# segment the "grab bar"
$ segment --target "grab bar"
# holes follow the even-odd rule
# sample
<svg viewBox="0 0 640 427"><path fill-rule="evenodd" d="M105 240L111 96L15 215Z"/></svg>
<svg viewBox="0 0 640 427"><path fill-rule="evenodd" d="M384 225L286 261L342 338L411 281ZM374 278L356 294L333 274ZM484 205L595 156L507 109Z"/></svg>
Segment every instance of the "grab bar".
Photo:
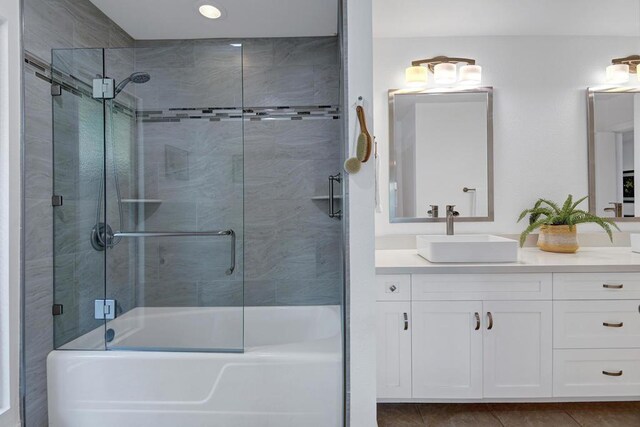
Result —
<svg viewBox="0 0 640 427"><path fill-rule="evenodd" d="M231 263L230 268L226 270L226 275L232 275L236 266L236 232L232 229L228 230L200 231L172 232L118 232L114 233L113 237L134 237L138 238L151 237L178 237L201 236L231 236Z"/></svg>

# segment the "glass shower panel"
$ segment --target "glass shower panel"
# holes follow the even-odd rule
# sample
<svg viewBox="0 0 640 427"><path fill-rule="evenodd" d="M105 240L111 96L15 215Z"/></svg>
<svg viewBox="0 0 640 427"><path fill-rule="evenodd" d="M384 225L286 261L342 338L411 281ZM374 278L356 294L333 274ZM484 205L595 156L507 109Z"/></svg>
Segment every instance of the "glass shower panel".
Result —
<svg viewBox="0 0 640 427"><path fill-rule="evenodd" d="M96 222L96 218L105 205L100 201L103 178L104 144L104 125L103 102L92 97L92 80L103 73L103 49L64 49L52 51L52 72L55 88L60 88L59 95L52 96L53 108L53 130L54 194L62 197L62 205L54 207L54 313L54 348L75 349L104 349L104 320L97 320L94 315L95 300L105 299L105 252L95 251L90 242L90 233Z"/></svg>
<svg viewBox="0 0 640 427"><path fill-rule="evenodd" d="M105 49L105 73L115 80L117 96L105 102L106 164L106 212L115 234L114 245L107 250L106 269L106 298L116 300L116 318L108 321L106 333L107 349L118 349L185 351L243 351L244 289L243 246L244 227L243 208L244 185L242 77L242 47L219 41L181 41L164 44L152 43L129 49Z"/></svg>

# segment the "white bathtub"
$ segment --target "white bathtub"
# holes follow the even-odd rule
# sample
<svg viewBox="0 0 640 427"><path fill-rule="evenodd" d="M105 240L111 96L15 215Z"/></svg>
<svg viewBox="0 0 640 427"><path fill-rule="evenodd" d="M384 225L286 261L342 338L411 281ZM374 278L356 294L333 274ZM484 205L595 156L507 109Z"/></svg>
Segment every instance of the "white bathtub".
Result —
<svg viewBox="0 0 640 427"><path fill-rule="evenodd" d="M247 307L244 311L244 353L163 352L159 351L104 351L104 328L99 328L68 344L66 348L78 347L97 350L56 350L49 354L47 364L49 416L50 427L209 427L218 426L233 427L342 426L342 349L340 307L336 306L300 307ZM236 327L242 326L242 311L234 308L137 308L110 322L107 327L116 330L116 338L108 345L117 348L149 347L234 348L243 347Z"/></svg>

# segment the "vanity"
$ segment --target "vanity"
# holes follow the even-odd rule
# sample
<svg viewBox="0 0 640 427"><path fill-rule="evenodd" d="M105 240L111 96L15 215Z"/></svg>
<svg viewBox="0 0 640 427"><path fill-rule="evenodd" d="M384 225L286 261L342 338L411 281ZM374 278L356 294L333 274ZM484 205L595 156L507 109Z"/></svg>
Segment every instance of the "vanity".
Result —
<svg viewBox="0 0 640 427"><path fill-rule="evenodd" d="M519 249L517 263L432 263L418 255L416 249L376 250L377 336L377 395L380 402L417 402L635 400L640 399L640 255L625 247L613 248L587 247L572 255L546 253L534 248Z"/></svg>

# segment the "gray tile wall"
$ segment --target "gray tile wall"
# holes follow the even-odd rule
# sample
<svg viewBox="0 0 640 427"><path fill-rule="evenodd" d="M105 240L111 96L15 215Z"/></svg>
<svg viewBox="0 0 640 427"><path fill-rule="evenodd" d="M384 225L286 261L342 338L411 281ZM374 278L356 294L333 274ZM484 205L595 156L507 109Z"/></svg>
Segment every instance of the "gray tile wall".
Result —
<svg viewBox="0 0 640 427"><path fill-rule="evenodd" d="M52 107L49 84L33 75L33 71L27 69L24 76L25 92L25 138L24 143L25 215L24 219L25 237L25 333L24 340L25 362L25 426L30 427L42 427L47 425L46 372L46 356L53 348L53 319L51 313L53 298L53 278L52 237L53 211L50 201L52 190ZM131 46L134 41L128 35L87 0L24 0L24 49L49 64L52 48L123 46ZM71 255L60 259L56 267L59 273L69 275L74 268L75 258Z"/></svg>
<svg viewBox="0 0 640 427"><path fill-rule="evenodd" d="M233 181L233 160L244 156L244 236L244 266L244 305L288 305L339 304L341 300L340 222L327 217L327 201L312 201L312 196L328 194L328 176L340 171L340 120L249 121L244 123L244 151L240 123L185 120L178 122L143 123L139 137L144 146L143 166L150 197L162 199L163 203L145 217L146 230L230 228L242 231L243 186ZM153 80L134 89L145 109L221 107L240 107L243 95L245 108L287 106L339 105L339 78L337 37L321 38L271 39L243 39L243 65L241 70L240 56L229 48L229 40L136 42L136 69L150 73ZM220 274L227 259L225 241L214 251L187 243L160 241L147 243L144 283L138 285L138 305L233 305L242 303L242 269L230 278ZM182 180L166 173L165 149L169 146L184 150L189 159L189 175ZM240 261L243 248L239 245Z"/></svg>

